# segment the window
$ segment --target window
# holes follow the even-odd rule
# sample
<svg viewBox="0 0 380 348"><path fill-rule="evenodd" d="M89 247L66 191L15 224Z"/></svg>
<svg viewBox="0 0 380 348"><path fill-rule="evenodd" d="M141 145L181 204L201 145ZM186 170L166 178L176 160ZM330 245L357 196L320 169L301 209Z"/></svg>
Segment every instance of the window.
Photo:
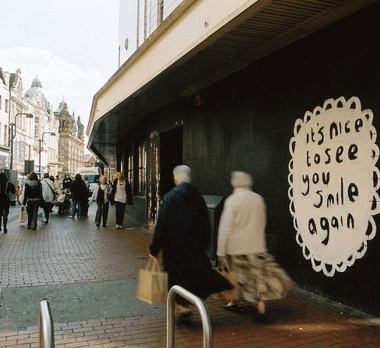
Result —
<svg viewBox="0 0 380 348"><path fill-rule="evenodd" d="M8 126L6 125L4 125L4 145L6 145L8 141L8 133L7 135L8 131Z"/></svg>
<svg viewBox="0 0 380 348"><path fill-rule="evenodd" d="M40 127L39 122L39 118L37 115L35 118L34 138L37 139L39 139L40 138L39 133L39 129Z"/></svg>
<svg viewBox="0 0 380 348"><path fill-rule="evenodd" d="M5 112L8 112L8 101L6 98L5 103Z"/></svg>
<svg viewBox="0 0 380 348"><path fill-rule="evenodd" d="M2 97L0 94L0 109L2 109Z"/></svg>
<svg viewBox="0 0 380 348"><path fill-rule="evenodd" d="M146 190L146 164L147 160L146 147L146 142L145 142L138 146L138 193L141 194L145 194Z"/></svg>
<svg viewBox="0 0 380 348"><path fill-rule="evenodd" d="M127 153L127 177L128 181L131 185L133 188L132 182L133 184L133 151L132 147L130 147Z"/></svg>

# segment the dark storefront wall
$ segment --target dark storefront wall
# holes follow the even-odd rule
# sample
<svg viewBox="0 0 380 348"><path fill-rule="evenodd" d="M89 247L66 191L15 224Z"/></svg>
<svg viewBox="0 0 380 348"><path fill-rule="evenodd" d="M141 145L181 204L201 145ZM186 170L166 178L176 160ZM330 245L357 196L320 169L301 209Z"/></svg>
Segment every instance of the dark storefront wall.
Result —
<svg viewBox="0 0 380 348"><path fill-rule="evenodd" d="M380 75L380 56L376 47L380 39L380 25L378 19L380 5L376 4L361 12L266 58L246 69L201 92L203 105L192 108L184 135L184 161L193 168L195 182L203 194L224 195L230 194L229 181L231 170L242 170L252 173L255 181L254 189L266 198L268 214L268 227L267 232L276 243L274 251L277 259L287 270L298 284L308 289L375 314L380 315L380 241L379 230L373 240L368 241L368 248L363 258L359 259L343 273L337 271L332 278L312 269L311 262L305 259L295 239L296 232L289 209L288 185L288 166L290 158L289 143L293 135L293 128L296 120L303 117L306 111L312 112L316 106L323 106L326 99L337 99L342 96L347 100L354 96L359 98L363 109L372 109L374 116L373 123L376 129L380 129L380 87L378 82ZM375 216L375 222L379 227L380 216Z"/></svg>
<svg viewBox="0 0 380 348"><path fill-rule="evenodd" d="M267 232L271 250L279 262L299 285L309 290L380 316L380 232L369 242L366 254L343 273L338 272L332 277L328 277L321 272L314 271L310 262L303 257L301 248L296 241L296 233L289 207L288 188L289 162L291 158L289 143L294 134L294 125L297 119L303 119L306 110L311 112L318 106L322 107L326 99L359 97L363 109L372 109L374 116L373 125L380 130L380 86L378 82L380 74L380 58L376 46L380 39L379 4L375 4L350 17L253 64L249 67L201 91L197 103L191 98L183 99L151 115L127 135L128 142L149 136L152 131L157 131L160 135L183 124L183 162L192 168L194 183L204 195L226 196L230 194L230 173L235 170L247 171L254 176L254 189L264 197L267 204L268 222ZM161 157L163 149L171 145L169 141L160 145ZM375 216L375 222L379 227L380 217Z"/></svg>

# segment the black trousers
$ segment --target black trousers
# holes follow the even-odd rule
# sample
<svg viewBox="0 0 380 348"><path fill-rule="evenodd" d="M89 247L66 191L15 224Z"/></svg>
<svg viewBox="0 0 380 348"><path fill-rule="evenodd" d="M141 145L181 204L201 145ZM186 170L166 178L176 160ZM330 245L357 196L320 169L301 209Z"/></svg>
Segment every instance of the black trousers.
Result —
<svg viewBox="0 0 380 348"><path fill-rule="evenodd" d="M40 205L40 201L32 202L27 201L27 212L28 218L27 225L29 228L36 229L37 225L38 210L39 210Z"/></svg>
<svg viewBox="0 0 380 348"><path fill-rule="evenodd" d="M108 217L109 206L109 202L105 202L107 203L97 203L97 210L95 220L96 225L100 225L101 221L102 217L103 219L103 226L106 226L107 221Z"/></svg>
<svg viewBox="0 0 380 348"><path fill-rule="evenodd" d="M2 202L4 203L0 203L0 231L1 229L1 220L3 220L3 225L5 233L7 230L7 224L9 212L10 204L10 202Z"/></svg>
<svg viewBox="0 0 380 348"><path fill-rule="evenodd" d="M50 212L52 208L53 204L50 202L44 202L42 205L42 206L45 216L46 221L50 220L49 219Z"/></svg>
<svg viewBox="0 0 380 348"><path fill-rule="evenodd" d="M119 225L123 225L124 215L126 204L127 203L123 203L116 201L115 200L116 216L116 224Z"/></svg>

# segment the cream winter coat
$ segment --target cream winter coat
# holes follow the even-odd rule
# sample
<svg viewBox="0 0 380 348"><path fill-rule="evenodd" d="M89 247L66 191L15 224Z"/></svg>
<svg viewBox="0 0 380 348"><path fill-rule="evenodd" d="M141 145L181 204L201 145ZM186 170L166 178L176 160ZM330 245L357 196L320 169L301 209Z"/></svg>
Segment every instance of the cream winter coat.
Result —
<svg viewBox="0 0 380 348"><path fill-rule="evenodd" d="M233 193L226 199L219 226L217 255L221 257L228 255L244 255L254 253L267 251L265 238L266 216L266 207L264 199L258 194L247 188L238 187L234 189Z"/></svg>
<svg viewBox="0 0 380 348"><path fill-rule="evenodd" d="M55 197L54 190L55 192L55 186L53 182L49 179L48 178L44 178L41 182L42 190L42 196L45 202L49 202L50 203L54 201Z"/></svg>

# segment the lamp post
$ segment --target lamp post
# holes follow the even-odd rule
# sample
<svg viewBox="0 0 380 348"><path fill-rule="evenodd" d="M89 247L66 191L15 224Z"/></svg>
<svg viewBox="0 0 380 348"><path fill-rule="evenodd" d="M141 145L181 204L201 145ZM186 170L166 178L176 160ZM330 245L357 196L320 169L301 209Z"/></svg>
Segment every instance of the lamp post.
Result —
<svg viewBox="0 0 380 348"><path fill-rule="evenodd" d="M15 136L16 136L17 130L16 126L17 116L22 115L26 115L27 118L33 118L33 114L29 113L18 113L15 115L14 122L15 123L10 123L11 135L11 139L10 137L11 143L11 150L10 152L11 156L10 165L10 169L13 169L13 144Z"/></svg>
<svg viewBox="0 0 380 348"><path fill-rule="evenodd" d="M51 134L49 135L54 136L57 134L54 132L43 132L42 135L41 139L39 139L39 173L41 173L41 155L43 143L44 135L47 134Z"/></svg>

